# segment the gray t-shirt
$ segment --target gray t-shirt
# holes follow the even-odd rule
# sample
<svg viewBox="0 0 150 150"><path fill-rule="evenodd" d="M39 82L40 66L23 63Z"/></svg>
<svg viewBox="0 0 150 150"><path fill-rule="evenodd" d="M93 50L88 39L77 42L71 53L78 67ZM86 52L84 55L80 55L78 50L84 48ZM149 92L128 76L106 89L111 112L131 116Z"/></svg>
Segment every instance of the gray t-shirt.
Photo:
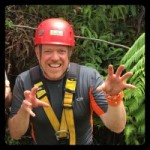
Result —
<svg viewBox="0 0 150 150"><path fill-rule="evenodd" d="M93 111L99 116L107 111L107 109L108 105L103 92L98 92L97 93L96 88L103 83L103 80L100 75L95 69L88 67L80 65L80 73L78 77L79 78L79 82L77 82L76 91L73 102L73 107L74 117L76 136L76 144L79 145L87 145L92 143L92 138L93 124L91 120L92 118ZM38 108L33 108L33 110L36 115L36 117L31 117L30 121L32 124L32 133L34 133L34 136L37 144L44 145L56 145L59 143L56 139L55 132L46 115L44 111L43 107L36 107ZM33 87L31 79L29 72L29 70L27 70L17 76L13 91L13 97L11 109L10 117L14 116L18 111L19 110L23 100L24 100L24 92L25 90L29 90ZM64 80L53 81L47 80L47 79L43 77L45 83L49 94L48 93L50 103L59 121L60 121L62 111L64 87L63 86Z"/></svg>

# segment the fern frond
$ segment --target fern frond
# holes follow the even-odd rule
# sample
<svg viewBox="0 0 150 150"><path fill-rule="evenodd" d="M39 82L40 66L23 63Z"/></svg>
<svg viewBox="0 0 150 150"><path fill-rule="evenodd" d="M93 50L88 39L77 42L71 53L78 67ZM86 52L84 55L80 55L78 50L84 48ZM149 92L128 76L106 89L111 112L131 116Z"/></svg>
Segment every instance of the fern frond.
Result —
<svg viewBox="0 0 150 150"><path fill-rule="evenodd" d="M131 90L130 89L126 89L125 91L124 89L124 101L128 101L126 100L131 99L132 95L131 94Z"/></svg>
<svg viewBox="0 0 150 150"><path fill-rule="evenodd" d="M128 110L127 115L133 114L131 113L133 112L139 108L139 106L136 100L137 99L134 99L129 101L125 104L128 106Z"/></svg>
<svg viewBox="0 0 150 150"><path fill-rule="evenodd" d="M137 133L143 136L145 136L145 118L142 120L137 124L138 128L138 132ZM144 122L144 123L143 124L143 122Z"/></svg>
<svg viewBox="0 0 150 150"><path fill-rule="evenodd" d="M143 33L134 43L131 48L130 48L126 54L122 59L121 62L122 64L126 63L131 56L135 56L133 55L135 54L137 50L141 49L141 46L142 48L144 44L145 46L145 33Z"/></svg>
<svg viewBox="0 0 150 150"><path fill-rule="evenodd" d="M138 60L136 64L134 62L134 65L132 69L129 71L134 72L135 72L139 69L144 68L145 62L145 58L143 57L139 60ZM126 64L127 65L125 65L127 69L128 67L130 66ZM132 61L130 62L135 61L130 59L129 62L130 60ZM131 64L132 64L133 63L131 63Z"/></svg>
<svg viewBox="0 0 150 150"><path fill-rule="evenodd" d="M139 58L140 60L141 57L145 57L145 46L144 44L141 48L137 49L138 50L134 53L133 57L135 57L135 61L137 62Z"/></svg>
<svg viewBox="0 0 150 150"><path fill-rule="evenodd" d="M145 105L142 105L138 110L134 111L132 115L134 116L137 123L138 125L138 121L139 122L142 120L146 120L144 119L145 117Z"/></svg>
<svg viewBox="0 0 150 150"><path fill-rule="evenodd" d="M144 68L139 68L138 70L134 71L134 69L131 69L131 73L132 72L135 74L129 78L128 81L131 83L133 81L137 79L143 80L143 78L140 77L144 77L145 79L145 70ZM144 78L144 82L145 80ZM130 81L131 81L131 82L130 82Z"/></svg>
<svg viewBox="0 0 150 150"><path fill-rule="evenodd" d="M140 79L141 82L140 82L136 85L139 89L141 93L141 95L144 95L145 97L145 81Z"/></svg>
<svg viewBox="0 0 150 150"><path fill-rule="evenodd" d="M130 136L131 138L134 133L135 135L136 129L133 125L126 125L126 127L124 131L125 136L126 134L125 139L126 143L129 144L130 142Z"/></svg>
<svg viewBox="0 0 150 150"><path fill-rule="evenodd" d="M133 72L134 72L133 76L129 78L128 79L128 83L135 85L137 87L132 91L129 89L124 90L124 95L125 95L124 99L124 103L126 107L127 117L128 121L126 126L124 134L125 134L125 140L126 144L133 144L138 145L144 141L146 139L143 136L145 132L145 107L144 103L145 99L145 55L144 57L145 49L145 33L143 33L135 42L133 45L125 55L120 62L125 65L126 70Z"/></svg>
<svg viewBox="0 0 150 150"><path fill-rule="evenodd" d="M132 116L127 115L127 118L126 116L127 123L132 123L133 121L133 120Z"/></svg>
<svg viewBox="0 0 150 150"><path fill-rule="evenodd" d="M136 87L134 90L133 89L131 93L130 91L131 96L135 98L143 97L143 93L139 87Z"/></svg>
<svg viewBox="0 0 150 150"><path fill-rule="evenodd" d="M137 70L135 69L138 69L139 67L139 69L144 67L145 63L145 57L142 57L139 59L137 61L135 57L130 57L125 64L124 64L126 69L128 70L129 68L133 68L129 71L136 72ZM137 62L137 63L136 64L136 62Z"/></svg>

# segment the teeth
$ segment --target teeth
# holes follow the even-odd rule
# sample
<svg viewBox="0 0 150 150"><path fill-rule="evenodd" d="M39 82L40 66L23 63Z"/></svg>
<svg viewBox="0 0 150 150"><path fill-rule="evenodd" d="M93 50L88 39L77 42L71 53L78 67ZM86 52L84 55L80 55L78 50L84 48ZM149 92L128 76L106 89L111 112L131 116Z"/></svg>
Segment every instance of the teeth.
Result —
<svg viewBox="0 0 150 150"><path fill-rule="evenodd" d="M50 67L56 67L54 68L59 67L60 67L60 64L49 64Z"/></svg>

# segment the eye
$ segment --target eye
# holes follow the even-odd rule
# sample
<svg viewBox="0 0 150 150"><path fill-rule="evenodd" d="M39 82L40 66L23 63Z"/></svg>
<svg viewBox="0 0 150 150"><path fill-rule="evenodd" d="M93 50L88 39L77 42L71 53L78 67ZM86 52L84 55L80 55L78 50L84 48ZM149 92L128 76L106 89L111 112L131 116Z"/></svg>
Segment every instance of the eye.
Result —
<svg viewBox="0 0 150 150"><path fill-rule="evenodd" d="M43 50L44 53L51 53L51 50Z"/></svg>
<svg viewBox="0 0 150 150"><path fill-rule="evenodd" d="M62 54L66 53L67 51L68 50L60 49L57 51Z"/></svg>

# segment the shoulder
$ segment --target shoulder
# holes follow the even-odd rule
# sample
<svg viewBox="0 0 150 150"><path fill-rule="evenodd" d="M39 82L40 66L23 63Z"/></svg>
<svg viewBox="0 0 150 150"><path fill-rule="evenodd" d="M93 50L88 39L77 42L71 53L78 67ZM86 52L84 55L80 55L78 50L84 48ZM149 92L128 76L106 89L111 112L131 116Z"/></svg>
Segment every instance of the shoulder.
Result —
<svg viewBox="0 0 150 150"><path fill-rule="evenodd" d="M19 74L16 79L16 84L22 86L20 85L30 87L32 84L31 78L30 69L27 70ZM34 68L34 67L33 66L33 68ZM31 69L32 69L32 68L31 67Z"/></svg>
<svg viewBox="0 0 150 150"><path fill-rule="evenodd" d="M96 87L102 84L103 82L103 78L99 72L95 69L94 68L82 65L80 65L80 72L79 79L81 83L85 85L86 84L90 86Z"/></svg>
<svg viewBox="0 0 150 150"><path fill-rule="evenodd" d="M18 77L22 78L23 79L29 76L30 76L30 70L34 70L32 69L37 68L40 66L36 66L34 67L33 67L19 74Z"/></svg>
<svg viewBox="0 0 150 150"><path fill-rule="evenodd" d="M86 74L84 75L91 76L95 76L99 75L100 77L100 74L97 70L93 68L88 66L80 65L80 69L81 75Z"/></svg>
<svg viewBox="0 0 150 150"><path fill-rule="evenodd" d="M20 81L24 82L29 80L30 78L29 70L27 70L23 72L18 75L16 79L16 82L22 82Z"/></svg>

